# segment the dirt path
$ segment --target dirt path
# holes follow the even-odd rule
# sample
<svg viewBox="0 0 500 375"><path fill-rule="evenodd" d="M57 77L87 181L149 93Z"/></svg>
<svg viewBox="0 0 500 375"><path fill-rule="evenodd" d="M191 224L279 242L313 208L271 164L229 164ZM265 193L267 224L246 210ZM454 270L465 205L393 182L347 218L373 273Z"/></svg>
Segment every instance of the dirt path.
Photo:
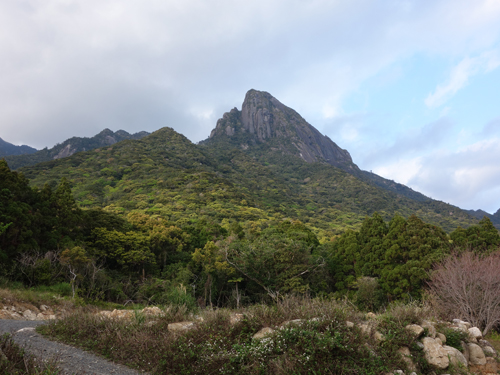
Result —
<svg viewBox="0 0 500 375"><path fill-rule="evenodd" d="M140 372L133 370L121 365L115 364L83 350L60 343L48 340L35 331L35 327L46 322L40 321L6 320L0 319L0 335L7 333L11 333L16 343L26 348L26 350L39 358L46 359L56 358L59 363L59 367L68 375L76 374L81 375L109 375L107 374L133 375L148 374L145 372Z"/></svg>

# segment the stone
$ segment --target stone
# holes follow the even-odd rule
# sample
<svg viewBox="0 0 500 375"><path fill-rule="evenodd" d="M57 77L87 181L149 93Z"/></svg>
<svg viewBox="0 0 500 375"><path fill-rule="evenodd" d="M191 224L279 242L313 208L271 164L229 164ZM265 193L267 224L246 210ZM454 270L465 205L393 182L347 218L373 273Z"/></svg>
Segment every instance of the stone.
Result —
<svg viewBox="0 0 500 375"><path fill-rule="evenodd" d="M443 344L447 343L446 342L446 337L445 335L441 333L437 333L436 336L436 337L440 339Z"/></svg>
<svg viewBox="0 0 500 375"><path fill-rule="evenodd" d="M494 348L490 346L482 346L483 351L486 357L497 357L498 355Z"/></svg>
<svg viewBox="0 0 500 375"><path fill-rule="evenodd" d="M436 337L437 332L435 327L433 323L429 321L424 321L421 325L421 327L428 330L428 336L434 338Z"/></svg>
<svg viewBox="0 0 500 375"><path fill-rule="evenodd" d="M296 320L291 320L283 322L281 325L281 327L284 327L292 325L299 325L303 323L303 320L301 319L294 319Z"/></svg>
<svg viewBox="0 0 500 375"><path fill-rule="evenodd" d="M443 344L440 338L436 337L435 340L438 344L442 346Z"/></svg>
<svg viewBox="0 0 500 375"><path fill-rule="evenodd" d="M468 322L463 321L459 319L453 319L452 322L457 325L464 325L467 329L471 327L471 324Z"/></svg>
<svg viewBox="0 0 500 375"><path fill-rule="evenodd" d="M446 369L449 365L448 353L434 338L430 337L425 337L421 340L424 346L424 354L426 359L429 364L436 367L440 369Z"/></svg>
<svg viewBox="0 0 500 375"><path fill-rule="evenodd" d="M412 324L408 325L404 328L414 333L416 337L417 338L418 338L423 334L424 330L420 325Z"/></svg>
<svg viewBox="0 0 500 375"><path fill-rule="evenodd" d="M30 310L28 309L29 310L25 310L22 314L25 319L30 320L32 321L37 319L37 315Z"/></svg>
<svg viewBox="0 0 500 375"><path fill-rule="evenodd" d="M346 325L348 328L352 328L354 327L354 323L349 321L346 321Z"/></svg>
<svg viewBox="0 0 500 375"><path fill-rule="evenodd" d="M469 336L474 338L477 340L483 339L482 338L482 333L480 329L476 327L472 327L468 329L469 335Z"/></svg>
<svg viewBox="0 0 500 375"><path fill-rule="evenodd" d="M369 319L376 319L377 317L377 315L376 314L372 312L368 312L366 315L366 318Z"/></svg>
<svg viewBox="0 0 500 375"><path fill-rule="evenodd" d="M40 308L41 311L45 311L49 310L49 307L45 305L41 305Z"/></svg>
<svg viewBox="0 0 500 375"><path fill-rule="evenodd" d="M370 335L372 330L371 326L367 324L363 323L359 324L358 325L358 326L363 334Z"/></svg>
<svg viewBox="0 0 500 375"><path fill-rule="evenodd" d="M463 341L461 341L462 353L468 362L469 362L470 356L470 352L467 344Z"/></svg>
<svg viewBox="0 0 500 375"><path fill-rule="evenodd" d="M469 371L476 374L490 375L496 375L498 372L498 367L497 362L494 358L488 357L484 365L475 365L471 364L469 367Z"/></svg>
<svg viewBox="0 0 500 375"><path fill-rule="evenodd" d="M255 334L254 334L252 338L257 340L258 339L262 339L268 336L274 332L274 329L273 329L269 327L265 327L260 330Z"/></svg>
<svg viewBox="0 0 500 375"><path fill-rule="evenodd" d="M444 345L443 347L447 353L449 357L450 361L451 364L455 366L459 366L460 364L466 367L468 366L468 362L464 355L457 349L453 347Z"/></svg>
<svg viewBox="0 0 500 375"><path fill-rule="evenodd" d="M383 341L385 340L385 336L381 333L379 331L375 331L374 334L374 338L378 341Z"/></svg>
<svg viewBox="0 0 500 375"><path fill-rule="evenodd" d="M169 323L167 327L169 332L176 332L183 331L191 329L195 327L195 323L192 321L182 321L184 322Z"/></svg>
<svg viewBox="0 0 500 375"><path fill-rule="evenodd" d="M145 307L142 311L143 314L149 316L159 316L164 315L163 311L159 308L155 306L151 307Z"/></svg>
<svg viewBox="0 0 500 375"><path fill-rule="evenodd" d="M467 344L469 351L469 363L472 365L485 365L486 363L486 358L484 353L481 347L478 345L474 343L469 343Z"/></svg>
<svg viewBox="0 0 500 375"><path fill-rule="evenodd" d="M412 359L412 356L410 351L408 347L404 346L400 348L399 347L398 351L401 355L407 366L410 371L415 371L417 370L415 365Z"/></svg>
<svg viewBox="0 0 500 375"><path fill-rule="evenodd" d="M244 319L244 315L239 313L234 313L236 314L231 314L229 318L230 324L233 325L243 320Z"/></svg>

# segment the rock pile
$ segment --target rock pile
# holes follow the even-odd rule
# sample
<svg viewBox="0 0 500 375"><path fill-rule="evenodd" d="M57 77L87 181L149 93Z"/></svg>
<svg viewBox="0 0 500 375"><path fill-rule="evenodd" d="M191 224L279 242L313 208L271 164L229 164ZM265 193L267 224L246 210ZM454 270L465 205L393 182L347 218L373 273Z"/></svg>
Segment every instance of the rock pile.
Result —
<svg viewBox="0 0 500 375"><path fill-rule="evenodd" d="M439 326L433 322L425 321L420 325L411 324L404 328L412 332L419 341L418 344L423 350L426 361L437 369L444 370L450 368L450 366L467 368L471 373L485 375L493 375L498 373L500 366L497 366L497 359L498 355L496 351L489 342L483 339L481 331L476 327L471 327L470 323L455 319L452 323L446 324L440 324L439 327L443 327L464 333L465 340L461 342L461 351L451 346L446 345L446 336L435 327ZM413 362L409 348L403 347L400 351L411 370L417 369ZM427 335L423 335L427 330ZM413 372L410 374L417 374Z"/></svg>
<svg viewBox="0 0 500 375"><path fill-rule="evenodd" d="M35 305L28 304L17 304L13 305L3 305L0 311L0 319L27 320L48 320L55 319L65 313L64 308L54 313L53 309L45 305L40 305L38 309Z"/></svg>

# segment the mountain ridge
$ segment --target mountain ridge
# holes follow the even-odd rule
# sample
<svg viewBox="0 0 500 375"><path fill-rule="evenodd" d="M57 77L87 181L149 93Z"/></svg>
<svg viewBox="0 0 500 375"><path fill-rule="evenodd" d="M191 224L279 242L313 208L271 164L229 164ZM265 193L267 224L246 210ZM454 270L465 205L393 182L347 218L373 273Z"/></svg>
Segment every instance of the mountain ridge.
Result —
<svg viewBox="0 0 500 375"><path fill-rule="evenodd" d="M38 150L28 145L22 145L18 146L8 142L0 138L0 158L3 157L14 155L19 155L35 153Z"/></svg>
<svg viewBox="0 0 500 375"><path fill-rule="evenodd" d="M119 130L114 132L107 128L92 137L72 137L59 144L49 149L45 148L28 155L8 156L5 158L9 166L12 170L37 164L38 163L67 157L79 152L86 151L101 147L112 145L123 140L136 139L141 139L150 133L143 131L131 134L123 130Z"/></svg>

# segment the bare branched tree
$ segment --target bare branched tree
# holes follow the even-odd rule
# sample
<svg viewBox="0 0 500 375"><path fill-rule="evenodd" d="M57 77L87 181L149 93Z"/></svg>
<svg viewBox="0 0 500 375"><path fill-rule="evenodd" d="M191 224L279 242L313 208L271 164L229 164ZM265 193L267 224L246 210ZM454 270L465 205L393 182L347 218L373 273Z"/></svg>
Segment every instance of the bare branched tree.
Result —
<svg viewBox="0 0 500 375"><path fill-rule="evenodd" d="M455 253L445 259L436 266L430 276L429 284L431 292L435 295L445 311L482 329L484 335L500 321L500 252L498 252L483 256L470 252L465 252L461 254Z"/></svg>

